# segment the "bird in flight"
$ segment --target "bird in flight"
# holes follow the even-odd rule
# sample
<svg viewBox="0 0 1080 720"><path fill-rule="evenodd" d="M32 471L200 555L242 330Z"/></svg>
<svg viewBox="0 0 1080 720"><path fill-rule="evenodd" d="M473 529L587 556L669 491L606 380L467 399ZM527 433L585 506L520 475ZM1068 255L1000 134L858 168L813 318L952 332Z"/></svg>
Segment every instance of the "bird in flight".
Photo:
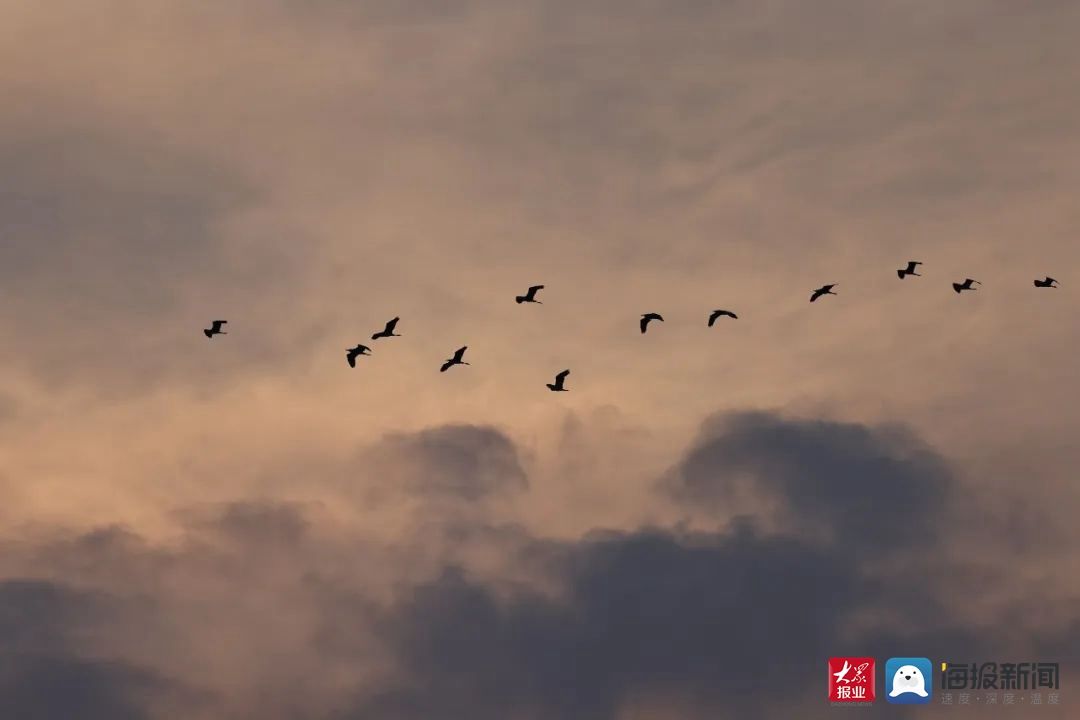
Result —
<svg viewBox="0 0 1080 720"><path fill-rule="evenodd" d="M454 365L469 365L469 363L462 360L463 355L467 349L467 346L463 346L457 350L453 356L444 362L440 369L440 372L444 372Z"/></svg>
<svg viewBox="0 0 1080 720"><path fill-rule="evenodd" d="M548 389L552 391L568 391L564 386L565 378L570 374L570 370L566 369L555 376L555 382L547 384Z"/></svg>
<svg viewBox="0 0 1080 720"><path fill-rule="evenodd" d="M708 326L712 327L717 319L723 316L730 317L737 320L737 315L731 311L718 309L711 313L708 319Z"/></svg>
<svg viewBox="0 0 1080 720"><path fill-rule="evenodd" d="M396 317L387 322L383 330L372 335L370 339L374 340L385 337L400 337L400 334L395 334L394 330L400 318Z"/></svg>
<svg viewBox="0 0 1080 720"><path fill-rule="evenodd" d="M916 267L924 263L916 261L909 261L906 268L897 270L897 274L900 279L904 279L906 275L921 276L921 275L915 272Z"/></svg>
<svg viewBox="0 0 1080 720"><path fill-rule="evenodd" d="M207 338L212 339L213 336L217 334L228 334L220 328L228 322L224 320L213 320L211 328L205 329L203 331Z"/></svg>
<svg viewBox="0 0 1080 720"><path fill-rule="evenodd" d="M1048 276L1043 280L1034 280L1034 287L1056 287L1057 280L1053 279Z"/></svg>
<svg viewBox="0 0 1080 720"><path fill-rule="evenodd" d="M643 335L646 332L648 324L653 320L657 320L663 322L664 318L658 313L648 313L642 315L640 322L640 330Z"/></svg>
<svg viewBox="0 0 1080 720"><path fill-rule="evenodd" d="M526 294L521 296L517 296L515 299L518 304L529 302L532 303L542 304L541 301L535 299L536 293L545 287L544 285L530 286Z"/></svg>
<svg viewBox="0 0 1080 720"><path fill-rule="evenodd" d="M972 287L973 284L981 284L979 281L968 278L962 283L952 283L953 288L957 294L961 293L964 290L972 290L977 289Z"/></svg>
<svg viewBox="0 0 1080 720"><path fill-rule="evenodd" d="M355 347L347 350L347 355L346 356L349 366L355 368L356 364L356 357L364 355L370 355L370 348L362 344L359 344Z"/></svg>
<svg viewBox="0 0 1080 720"><path fill-rule="evenodd" d="M810 302L814 302L823 295L831 294L836 295L831 289L838 285L834 283L825 285L815 290L810 297Z"/></svg>

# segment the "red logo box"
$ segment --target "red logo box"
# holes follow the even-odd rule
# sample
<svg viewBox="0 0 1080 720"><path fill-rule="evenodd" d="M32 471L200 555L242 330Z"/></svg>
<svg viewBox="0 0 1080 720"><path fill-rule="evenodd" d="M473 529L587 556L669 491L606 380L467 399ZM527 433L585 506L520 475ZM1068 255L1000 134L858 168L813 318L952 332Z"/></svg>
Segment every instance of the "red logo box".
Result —
<svg viewBox="0 0 1080 720"><path fill-rule="evenodd" d="M828 659L828 700L834 704L866 704L873 703L875 699L875 679L876 675L874 659L869 657L838 657Z"/></svg>

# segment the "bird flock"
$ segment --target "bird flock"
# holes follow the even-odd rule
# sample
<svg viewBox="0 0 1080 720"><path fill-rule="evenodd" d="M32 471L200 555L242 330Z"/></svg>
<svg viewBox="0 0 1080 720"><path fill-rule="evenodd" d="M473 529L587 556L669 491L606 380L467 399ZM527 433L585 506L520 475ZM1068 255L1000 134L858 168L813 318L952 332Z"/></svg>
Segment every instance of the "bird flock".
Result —
<svg viewBox="0 0 1080 720"><path fill-rule="evenodd" d="M349 366L355 368L358 357L371 355L371 347L358 343L355 347L346 350L346 359ZM463 358L469 346L461 346L440 367L440 372L444 372L456 365L470 365ZM394 332L401 317L395 317L386 323L383 329L371 335L371 340L402 336ZM537 293L545 287L544 285L529 286L525 294L516 296L514 301L518 304L529 303L542 304L536 297ZM568 368L556 374L554 383L547 383L545 387L554 392L566 392L565 381L570 372ZM652 321L664 322L664 318L658 312L642 313L639 323L640 333L645 334ZM898 278L903 281L907 276L923 277L915 270L924 263L917 261L908 261L906 267L896 271ZM707 326L711 328L720 317L739 319L735 312L724 309L715 309L708 315ZM837 295L833 290L839 283L831 283L819 287L811 293L809 301L813 303L825 295ZM228 334L221 328L227 324L227 320L213 320L210 327L202 331L210 340L216 335ZM982 285L979 281L967 277L963 282L953 282L952 286L957 295L967 290L976 290L975 285ZM1059 282L1055 279L1047 276L1042 279L1036 279L1033 284L1037 288L1057 288Z"/></svg>

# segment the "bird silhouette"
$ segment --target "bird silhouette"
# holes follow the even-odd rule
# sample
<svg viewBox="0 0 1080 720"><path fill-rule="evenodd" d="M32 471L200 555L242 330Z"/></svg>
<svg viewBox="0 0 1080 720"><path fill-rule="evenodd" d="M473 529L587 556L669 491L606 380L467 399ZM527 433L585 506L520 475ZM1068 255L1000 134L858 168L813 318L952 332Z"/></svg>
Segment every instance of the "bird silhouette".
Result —
<svg viewBox="0 0 1080 720"><path fill-rule="evenodd" d="M530 286L526 294L521 296L517 296L515 299L518 304L529 302L532 303L542 304L541 301L535 299L536 293L545 287L544 285Z"/></svg>
<svg viewBox="0 0 1080 720"><path fill-rule="evenodd" d="M370 348L362 344L359 344L355 347L347 350L347 354L346 356L349 366L355 368L356 364L356 357L364 355L370 355Z"/></svg>
<svg viewBox="0 0 1080 720"><path fill-rule="evenodd" d="M440 372L444 372L454 365L469 365L469 363L462 360L463 355L467 349L467 346L463 346L455 352L454 356L444 362L440 369Z"/></svg>
<svg viewBox="0 0 1080 720"><path fill-rule="evenodd" d="M906 268L897 270L897 274L900 279L904 279L906 275L921 276L921 275L915 272L916 266L923 264L923 263L916 261L909 261Z"/></svg>
<svg viewBox="0 0 1080 720"><path fill-rule="evenodd" d="M643 335L646 332L648 324L653 320L664 321L664 319L659 313L648 313L642 315L640 322L640 330Z"/></svg>
<svg viewBox="0 0 1080 720"><path fill-rule="evenodd" d="M737 315L731 311L718 309L712 312L708 319L708 326L711 328L719 317L726 316L737 320Z"/></svg>
<svg viewBox="0 0 1080 720"><path fill-rule="evenodd" d="M1056 280L1048 276L1043 280L1034 280L1034 287L1048 287L1052 288L1056 287L1057 280Z"/></svg>
<svg viewBox="0 0 1080 720"><path fill-rule="evenodd" d="M211 328L205 329L203 331L207 338L212 339L213 336L217 334L228 334L220 328L228 322L224 320L213 320Z"/></svg>
<svg viewBox="0 0 1080 720"><path fill-rule="evenodd" d="M566 369L555 376L555 382L546 384L547 388L552 391L568 391L564 386L565 378L570 374L570 370Z"/></svg>
<svg viewBox="0 0 1080 720"><path fill-rule="evenodd" d="M837 283L825 285L815 290L810 297L810 302L814 302L823 295L831 294L836 296L836 293L832 292L832 288L836 287Z"/></svg>
<svg viewBox="0 0 1080 720"><path fill-rule="evenodd" d="M370 339L374 340L385 337L400 337L400 334L395 334L394 330L400 318L396 317L387 322L383 330L372 335Z"/></svg>
<svg viewBox="0 0 1080 720"><path fill-rule="evenodd" d="M962 283L952 283L953 288L957 294L961 293L964 290L972 290L977 289L972 287L973 284L981 284L979 281L968 278Z"/></svg>

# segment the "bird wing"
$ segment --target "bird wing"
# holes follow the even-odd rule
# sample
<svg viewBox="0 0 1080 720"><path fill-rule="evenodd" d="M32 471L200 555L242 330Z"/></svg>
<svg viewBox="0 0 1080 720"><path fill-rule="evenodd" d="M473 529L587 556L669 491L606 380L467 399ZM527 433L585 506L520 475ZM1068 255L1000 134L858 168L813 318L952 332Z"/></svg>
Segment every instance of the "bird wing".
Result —
<svg viewBox="0 0 1080 720"><path fill-rule="evenodd" d="M529 287L528 291L530 295L533 295L538 291L544 288L546 286L542 285L536 285L538 286L533 286Z"/></svg>
<svg viewBox="0 0 1080 720"><path fill-rule="evenodd" d="M648 324L651 318L647 316L643 316L639 323L640 329L642 333L645 333Z"/></svg>
<svg viewBox="0 0 1080 720"><path fill-rule="evenodd" d="M556 375L556 382L560 384L570 373L570 369L566 369Z"/></svg>
<svg viewBox="0 0 1080 720"><path fill-rule="evenodd" d="M450 367L454 364L452 360L446 360L440 369L440 372L444 372Z"/></svg>
<svg viewBox="0 0 1080 720"><path fill-rule="evenodd" d="M385 324L385 332L392 332L395 328L400 318L396 317Z"/></svg>
<svg viewBox="0 0 1080 720"><path fill-rule="evenodd" d="M356 355L351 351L347 353L347 359L348 363L351 367L355 368Z"/></svg>
<svg viewBox="0 0 1080 720"><path fill-rule="evenodd" d="M460 361L464 354L467 349L467 346L463 346L455 352L454 359Z"/></svg>
<svg viewBox="0 0 1080 720"><path fill-rule="evenodd" d="M810 302L816 301L820 296L824 294L824 290L818 289L813 292L810 298Z"/></svg>

